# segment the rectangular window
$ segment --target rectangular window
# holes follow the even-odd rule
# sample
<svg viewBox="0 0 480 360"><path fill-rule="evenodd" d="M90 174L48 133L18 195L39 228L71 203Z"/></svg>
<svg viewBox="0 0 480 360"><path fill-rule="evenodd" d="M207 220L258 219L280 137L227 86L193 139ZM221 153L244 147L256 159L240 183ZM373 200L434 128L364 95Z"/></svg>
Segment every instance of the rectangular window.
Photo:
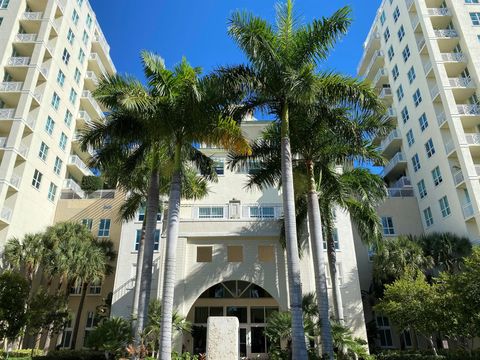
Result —
<svg viewBox="0 0 480 360"><path fill-rule="evenodd" d="M441 183L442 183L443 180L439 166L436 166L431 172L434 184L437 186Z"/></svg>
<svg viewBox="0 0 480 360"><path fill-rule="evenodd" d="M60 175L60 173L62 169L63 161L57 156L55 160L54 167L54 173L58 175Z"/></svg>
<svg viewBox="0 0 480 360"><path fill-rule="evenodd" d="M407 44L402 52L402 56L405 63L406 62L410 56L410 52L409 47Z"/></svg>
<svg viewBox="0 0 480 360"><path fill-rule="evenodd" d="M89 285L89 288L88 293L91 295L97 295L101 294L101 288L102 290L101 282L94 282Z"/></svg>
<svg viewBox="0 0 480 360"><path fill-rule="evenodd" d="M393 59L394 55L394 51L393 46L389 46L391 47L389 48L387 54L388 52L388 56L390 62Z"/></svg>
<svg viewBox="0 0 480 360"><path fill-rule="evenodd" d="M224 207L222 206L212 206L208 207L199 207L198 210L198 216L200 219L217 218L223 218L224 216Z"/></svg>
<svg viewBox="0 0 480 360"><path fill-rule="evenodd" d="M408 146L411 147L414 143L415 142L413 132L411 128L407 133L406 135Z"/></svg>
<svg viewBox="0 0 480 360"><path fill-rule="evenodd" d="M63 87L64 86L65 78L65 74L61 71L63 70L59 70L57 76L57 83L61 86L59 87Z"/></svg>
<svg viewBox="0 0 480 360"><path fill-rule="evenodd" d="M386 20L386 16L385 11L382 11L380 18L381 25L385 25L384 24Z"/></svg>
<svg viewBox="0 0 480 360"><path fill-rule="evenodd" d="M78 59L81 64L83 64L85 59L85 54L83 50L81 49L80 48L79 53Z"/></svg>
<svg viewBox="0 0 480 360"><path fill-rule="evenodd" d="M50 183L48 194L48 199L53 202L55 199L58 187L54 183Z"/></svg>
<svg viewBox="0 0 480 360"><path fill-rule="evenodd" d="M213 158L213 164L215 171L217 175L224 175L224 159L215 158L214 160Z"/></svg>
<svg viewBox="0 0 480 360"><path fill-rule="evenodd" d="M418 191L419 191L419 195L421 199L425 198L427 196L427 192L424 180L422 179L421 181L417 183Z"/></svg>
<svg viewBox="0 0 480 360"><path fill-rule="evenodd" d="M428 121L425 113L424 113L420 116L419 120L420 128L422 132L429 126Z"/></svg>
<svg viewBox="0 0 480 360"><path fill-rule="evenodd" d="M44 174L40 173L37 169L36 171L35 169L32 181L32 186L33 186L37 189L41 188L40 187L43 175Z"/></svg>
<svg viewBox="0 0 480 360"><path fill-rule="evenodd" d="M415 79L416 78L416 74L413 65L409 70L407 76L408 74L409 83L412 84L412 83Z"/></svg>
<svg viewBox="0 0 480 360"><path fill-rule="evenodd" d="M388 318L383 316L377 316L377 329L380 340L380 346L386 348L393 347L393 344L391 330L389 323Z"/></svg>
<svg viewBox="0 0 480 360"><path fill-rule="evenodd" d="M89 36L87 32L85 30L83 33L82 40L85 46L86 45L87 45L89 40Z"/></svg>
<svg viewBox="0 0 480 360"><path fill-rule="evenodd" d="M81 7L83 3L83 0L77 0L77 3L79 7Z"/></svg>
<svg viewBox="0 0 480 360"><path fill-rule="evenodd" d="M385 235L395 235L395 231L392 217L382 217L382 221L383 233Z"/></svg>
<svg viewBox="0 0 480 360"><path fill-rule="evenodd" d="M390 32L388 27L387 27L384 32L383 36L384 36L385 43L387 43L390 37Z"/></svg>
<svg viewBox="0 0 480 360"><path fill-rule="evenodd" d="M243 260L243 246L227 246L227 261L230 262L242 262Z"/></svg>
<svg viewBox="0 0 480 360"><path fill-rule="evenodd" d="M397 88L396 92L399 103L403 98L404 96L403 86L401 85Z"/></svg>
<svg viewBox="0 0 480 360"><path fill-rule="evenodd" d="M73 118L73 116L71 112L67 109L64 118L64 122L66 125L66 126L70 128Z"/></svg>
<svg viewBox="0 0 480 360"><path fill-rule="evenodd" d="M155 230L154 245L154 251L159 251L160 237L160 230ZM138 251L140 243L142 232L141 228L136 231L135 250L136 251Z"/></svg>
<svg viewBox="0 0 480 360"><path fill-rule="evenodd" d="M479 26L480 24L480 12L471 12L470 15L471 20L473 25L475 26Z"/></svg>
<svg viewBox="0 0 480 360"><path fill-rule="evenodd" d="M70 101L72 105L74 105L77 99L77 95L76 91L72 88L70 92L69 98L69 102Z"/></svg>
<svg viewBox="0 0 480 360"><path fill-rule="evenodd" d="M399 74L398 66L396 65L395 64L392 70L392 76L394 80L394 81L398 78Z"/></svg>
<svg viewBox="0 0 480 360"><path fill-rule="evenodd" d="M67 66L70 60L70 53L66 50L68 49L64 49L62 56L62 60Z"/></svg>
<svg viewBox="0 0 480 360"><path fill-rule="evenodd" d="M72 30L70 28L67 34L67 40L70 44L74 44L73 43L75 36Z"/></svg>
<svg viewBox="0 0 480 360"><path fill-rule="evenodd" d="M145 217L145 208L143 207L141 207L138 214L138 221L143 221ZM162 212L158 212L157 215L157 221L161 221L162 214L160 213Z"/></svg>
<svg viewBox="0 0 480 360"><path fill-rule="evenodd" d="M0 9L7 9L9 4L10 0L0 0Z"/></svg>
<svg viewBox="0 0 480 360"><path fill-rule="evenodd" d="M53 94L51 103L52 107L56 110L58 110L60 103L60 99L59 95L55 92Z"/></svg>
<svg viewBox="0 0 480 360"><path fill-rule="evenodd" d="M479 2L479 0L465 0L465 4L478 4Z"/></svg>
<svg viewBox="0 0 480 360"><path fill-rule="evenodd" d="M338 229L336 228L334 228L332 236L334 241L335 246L335 250L339 250L339 244ZM327 250L327 242L325 238L323 240L323 249L326 250Z"/></svg>
<svg viewBox="0 0 480 360"><path fill-rule="evenodd" d="M84 218L86 219L82 219L82 222L81 220L82 225L86 226L87 229L91 231L93 224L93 219L89 218Z"/></svg>
<svg viewBox="0 0 480 360"><path fill-rule="evenodd" d="M47 120L45 126L45 131L50 135L52 135L53 131L54 131L55 123L53 119L49 116L48 115Z"/></svg>
<svg viewBox="0 0 480 360"><path fill-rule="evenodd" d="M417 89L413 95L413 100L416 107L418 107L418 106L422 101L422 99L421 94L419 89Z"/></svg>
<svg viewBox="0 0 480 360"><path fill-rule="evenodd" d="M409 119L409 115L408 108L406 106L402 109L401 114L401 115L404 125Z"/></svg>
<svg viewBox="0 0 480 360"><path fill-rule="evenodd" d="M81 73L77 67L75 70L74 79L77 84L79 84L81 77Z"/></svg>
<svg viewBox="0 0 480 360"><path fill-rule="evenodd" d="M442 215L444 218L450 215L451 213L447 196L443 196L439 201L441 211Z"/></svg>
<svg viewBox="0 0 480 360"><path fill-rule="evenodd" d="M275 214L274 207L264 206L253 206L249 207L249 217L252 218L275 218Z"/></svg>
<svg viewBox="0 0 480 360"><path fill-rule="evenodd" d="M396 7L393 14L394 21L395 23L397 22L399 17L400 17L400 12L398 6L396 6Z"/></svg>
<svg viewBox="0 0 480 360"><path fill-rule="evenodd" d="M405 32L404 27L405 26L401 25L397 33L399 40L400 43L403 39L405 35Z"/></svg>
<svg viewBox="0 0 480 360"><path fill-rule="evenodd" d="M111 220L109 219L100 219L99 227L98 232L98 237L106 237L110 236L110 228Z"/></svg>
<svg viewBox="0 0 480 360"><path fill-rule="evenodd" d="M197 250L196 262L212 262L213 251L213 247L211 246L197 246L196 250Z"/></svg>
<svg viewBox="0 0 480 360"><path fill-rule="evenodd" d="M39 158L43 160L44 162L46 159L48 154L49 148L44 142L42 142L40 147L39 154L38 153Z"/></svg>
<svg viewBox="0 0 480 360"><path fill-rule="evenodd" d="M79 16L76 10L74 8L72 15L72 22L76 25L77 25L79 20Z"/></svg>
<svg viewBox="0 0 480 360"><path fill-rule="evenodd" d="M435 150L433 142L434 141L430 138L425 144L425 148L426 152L428 158L430 158L435 154Z"/></svg>
<svg viewBox="0 0 480 360"><path fill-rule="evenodd" d="M62 132L61 137L60 135L59 147L63 150L67 149L66 148L68 138L65 133Z"/></svg>
<svg viewBox="0 0 480 360"><path fill-rule="evenodd" d="M90 14L87 14L86 22L87 28L89 28L90 29L93 22L93 20Z"/></svg>
<svg viewBox="0 0 480 360"><path fill-rule="evenodd" d="M434 224L432 212L430 207L427 207L427 208L423 210L423 213L426 226L429 227Z"/></svg>
<svg viewBox="0 0 480 360"><path fill-rule="evenodd" d="M417 172L421 167L418 154L415 154L412 158L412 164L415 172Z"/></svg>

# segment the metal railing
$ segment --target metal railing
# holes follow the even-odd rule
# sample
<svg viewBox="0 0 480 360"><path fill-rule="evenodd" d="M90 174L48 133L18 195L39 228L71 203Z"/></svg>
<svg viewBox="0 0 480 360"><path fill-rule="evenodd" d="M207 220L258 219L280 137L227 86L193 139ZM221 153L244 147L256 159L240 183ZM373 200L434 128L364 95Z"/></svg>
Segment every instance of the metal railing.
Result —
<svg viewBox="0 0 480 360"><path fill-rule="evenodd" d="M283 206L279 204L203 204L201 205L182 205L182 209L188 209L191 211L184 212L184 214L190 212L190 219L197 220L209 220L213 221L226 220L258 220L273 219L271 220L279 219L283 214ZM230 206L236 206L236 208L232 207Z"/></svg>
<svg viewBox="0 0 480 360"><path fill-rule="evenodd" d="M480 105L472 104L464 104L460 105L457 105L457 109L459 114L462 115L480 115Z"/></svg>
<svg viewBox="0 0 480 360"><path fill-rule="evenodd" d="M446 120L447 120L446 115L444 111L440 111L442 112L436 114L437 122L439 126L442 126Z"/></svg>
<svg viewBox="0 0 480 360"><path fill-rule="evenodd" d="M388 96L392 96L392 92L391 88L382 88L382 90L379 95L380 100L381 99L385 99Z"/></svg>
<svg viewBox="0 0 480 360"><path fill-rule="evenodd" d="M1 219L7 222L9 222L11 219L12 213L12 209L11 209L7 207L3 207L0 213L0 215Z"/></svg>
<svg viewBox="0 0 480 360"><path fill-rule="evenodd" d="M459 52L457 53L441 53L441 57L442 61L449 62L464 62L466 61L466 57L464 53Z"/></svg>
<svg viewBox="0 0 480 360"><path fill-rule="evenodd" d="M464 180L464 176L462 171L460 170L459 170L453 174L454 183L456 186L463 182Z"/></svg>
<svg viewBox="0 0 480 360"><path fill-rule="evenodd" d="M383 124L384 123L387 122L390 118L395 117L396 117L396 111L393 107L389 107L387 110L386 114L383 116L381 120Z"/></svg>
<svg viewBox="0 0 480 360"><path fill-rule="evenodd" d="M94 72L92 71L87 71L86 74L86 78L93 81L96 85L98 82L98 78Z"/></svg>
<svg viewBox="0 0 480 360"><path fill-rule="evenodd" d="M410 187L411 185L411 181L407 176L403 176L395 182L392 187L392 188L397 189L401 189L405 187Z"/></svg>
<svg viewBox="0 0 480 360"><path fill-rule="evenodd" d="M447 141L446 140L444 147L445 145L445 150L447 155L451 153L451 152L455 150L455 146L453 140L451 139Z"/></svg>
<svg viewBox="0 0 480 360"><path fill-rule="evenodd" d="M465 135L464 135L466 143L470 145L480 145L480 133L465 133Z"/></svg>
<svg viewBox="0 0 480 360"><path fill-rule="evenodd" d="M432 16L450 16L451 14L449 9L447 8L427 8L427 15Z"/></svg>
<svg viewBox="0 0 480 360"><path fill-rule="evenodd" d="M78 118L82 120L86 123L89 124L93 123L92 119L91 118L85 110L80 110L79 113Z"/></svg>
<svg viewBox="0 0 480 360"><path fill-rule="evenodd" d="M1 82L0 85L0 92L18 92L22 90L23 86L23 82Z"/></svg>
<svg viewBox="0 0 480 360"><path fill-rule="evenodd" d="M427 75L429 74L429 73L432 69L432 64L430 60L428 60L423 66L423 68L426 76Z"/></svg>
<svg viewBox="0 0 480 360"><path fill-rule="evenodd" d="M433 100L435 100L435 99L439 94L439 90L438 85L435 84L434 86L430 88L430 93L432 101Z"/></svg>
<svg viewBox="0 0 480 360"><path fill-rule="evenodd" d="M102 74L107 74L106 70L101 60L100 56L96 53L90 53L89 60L95 61L99 67Z"/></svg>
<svg viewBox="0 0 480 360"><path fill-rule="evenodd" d="M25 20L41 20L43 16L43 13L41 12L24 12L22 16L22 19Z"/></svg>
<svg viewBox="0 0 480 360"><path fill-rule="evenodd" d="M397 198L410 197L414 197L414 191L413 189L393 188L389 188L387 189L388 197L391 198Z"/></svg>
<svg viewBox="0 0 480 360"><path fill-rule="evenodd" d="M406 3L407 9L410 9L414 2L414 0L406 0Z"/></svg>
<svg viewBox="0 0 480 360"><path fill-rule="evenodd" d="M7 139L9 138L5 137L0 137L0 148L4 148L6 147Z"/></svg>
<svg viewBox="0 0 480 360"><path fill-rule="evenodd" d="M387 72L386 68L380 68L375 76L373 80L372 85L375 86L381 77L387 76L388 73Z"/></svg>
<svg viewBox="0 0 480 360"><path fill-rule="evenodd" d="M419 51L421 51L425 45L426 43L425 39L423 37L421 38L417 41L417 47Z"/></svg>
<svg viewBox="0 0 480 360"><path fill-rule="evenodd" d="M25 158L26 158L29 150L29 148L26 144L22 143L21 143L17 151L21 155Z"/></svg>
<svg viewBox="0 0 480 360"><path fill-rule="evenodd" d="M72 179L65 179L63 185L63 189L70 190L77 194L79 197L83 198L85 197L85 193L77 183Z"/></svg>
<svg viewBox="0 0 480 360"><path fill-rule="evenodd" d="M457 78L449 78L448 81L450 87L470 88L476 87L475 86L475 85L470 77L459 77Z"/></svg>
<svg viewBox="0 0 480 360"><path fill-rule="evenodd" d="M475 165L475 171L477 176L480 176L480 165Z"/></svg>
<svg viewBox="0 0 480 360"><path fill-rule="evenodd" d="M11 66L28 66L30 63L31 58L29 57L10 57L8 60L8 65Z"/></svg>
<svg viewBox="0 0 480 360"><path fill-rule="evenodd" d="M381 143L379 149L380 147L380 151L384 151L387 146L395 139L397 139L401 138L401 137L397 129L393 129L389 134Z"/></svg>
<svg viewBox="0 0 480 360"><path fill-rule="evenodd" d="M37 39L38 35L36 33L26 34L22 34L20 33L15 36L15 40L19 42L35 42Z"/></svg>
<svg viewBox="0 0 480 360"><path fill-rule="evenodd" d="M462 210L464 218L467 219L473 216L474 212L473 206L471 202L468 202L462 206Z"/></svg>
<svg viewBox="0 0 480 360"><path fill-rule="evenodd" d="M71 157L70 155L69 163L76 166L81 169L81 171L89 175L93 175L92 171L89 168L77 155L72 155Z"/></svg>
<svg viewBox="0 0 480 360"><path fill-rule="evenodd" d="M412 26L412 28L415 30L419 24L419 19L417 15L416 15L412 18L411 22Z"/></svg>
<svg viewBox="0 0 480 360"><path fill-rule="evenodd" d="M434 35L438 38L453 38L458 37L458 34L456 30L452 29L440 29L438 30L434 30Z"/></svg>
<svg viewBox="0 0 480 360"><path fill-rule="evenodd" d="M0 120L12 120L14 117L15 113L15 109L0 109Z"/></svg>
<svg viewBox="0 0 480 360"><path fill-rule="evenodd" d="M384 168L383 173L382 173L384 176L390 172L395 166L401 162L406 162L406 160L405 155L401 152L397 152L388 163Z"/></svg>
<svg viewBox="0 0 480 360"><path fill-rule="evenodd" d="M10 184L16 188L20 188L19 187L21 181L21 177L13 173L10 179Z"/></svg>
<svg viewBox="0 0 480 360"><path fill-rule="evenodd" d="M384 56L384 52L381 50L376 50L374 54L373 54L369 64L366 69L364 74L367 75L370 73L371 69L376 61L377 61L377 59Z"/></svg>
<svg viewBox="0 0 480 360"><path fill-rule="evenodd" d="M82 97L87 99L100 116L101 117L105 116L104 115L103 112L97 102L94 98L91 92L87 90L84 90L82 93Z"/></svg>

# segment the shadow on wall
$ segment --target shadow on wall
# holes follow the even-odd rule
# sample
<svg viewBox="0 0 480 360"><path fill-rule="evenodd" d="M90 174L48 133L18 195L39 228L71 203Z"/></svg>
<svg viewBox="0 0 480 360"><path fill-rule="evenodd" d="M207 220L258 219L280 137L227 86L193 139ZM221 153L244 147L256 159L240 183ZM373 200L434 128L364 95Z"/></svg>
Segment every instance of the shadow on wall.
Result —
<svg viewBox="0 0 480 360"><path fill-rule="evenodd" d="M358 276L356 269L346 274L344 274L341 289L345 320L346 325L351 329L356 336L362 335L366 341L365 314L364 309Z"/></svg>

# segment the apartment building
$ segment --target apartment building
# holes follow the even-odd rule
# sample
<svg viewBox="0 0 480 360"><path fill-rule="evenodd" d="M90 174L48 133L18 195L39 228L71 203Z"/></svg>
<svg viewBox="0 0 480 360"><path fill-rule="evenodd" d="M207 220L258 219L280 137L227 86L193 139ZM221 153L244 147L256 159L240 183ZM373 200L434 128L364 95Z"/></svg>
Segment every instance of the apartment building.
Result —
<svg viewBox="0 0 480 360"><path fill-rule="evenodd" d="M91 153L81 151L77 134L88 122L101 121L105 110L93 99L92 94L98 80L102 75L115 73L115 68L109 56L109 48L92 9L87 0L0 0L0 101L0 250L7 240L14 236L22 237L26 233L40 231L53 222L57 203L60 197L80 198L85 196L79 185L83 176L93 174L86 164Z"/></svg>
<svg viewBox="0 0 480 360"><path fill-rule="evenodd" d="M383 154L389 161L382 174L389 187L390 198L379 210L384 227L384 236L397 236L403 234L418 234L424 232L452 232L469 237L472 243L478 243L480 238L480 104L478 98L478 87L480 83L480 4L478 0L383 0L364 44L364 52L358 68L358 74L369 80L385 103L388 109L383 121L392 125L391 133L376 142ZM408 342L391 335L389 320L379 315L376 320L376 325L379 330L378 345L382 347L408 347ZM361 268L362 290L368 290L371 273L366 249L357 243L358 262ZM371 315L366 311L367 321Z"/></svg>
<svg viewBox="0 0 480 360"><path fill-rule="evenodd" d="M226 153L223 149L201 148L203 152L215 159L218 182L210 184L210 193L205 199L194 201L182 201L180 231L177 249L177 263L174 305L177 311L191 321L195 330L190 334L175 337L175 347L177 351L184 350L194 353L205 352L207 316L238 316L240 324L239 342L241 355L250 358L266 358L268 344L263 333L267 318L272 311L289 309L289 304L285 254L280 243L282 205L281 194L277 188L269 188L262 190L245 188L249 172L255 171L255 164L232 170L225 165ZM338 210L336 214L336 229L338 248L337 256L346 322L358 337L366 338L366 333L350 216ZM134 221L124 224L122 228L113 296L112 315L127 318L131 316L138 244L144 213L140 212ZM159 215L158 219L152 288L152 298L161 298L162 290L165 239ZM313 264L308 245L301 258L301 272L304 294L315 290ZM243 131L249 139L257 138L269 122L252 120L242 123Z"/></svg>

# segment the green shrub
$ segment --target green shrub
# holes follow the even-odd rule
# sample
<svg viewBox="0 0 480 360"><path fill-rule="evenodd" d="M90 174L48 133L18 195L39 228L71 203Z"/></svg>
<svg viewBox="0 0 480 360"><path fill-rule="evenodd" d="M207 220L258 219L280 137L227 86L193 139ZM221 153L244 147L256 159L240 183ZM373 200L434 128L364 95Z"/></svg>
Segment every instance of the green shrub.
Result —
<svg viewBox="0 0 480 360"><path fill-rule="evenodd" d="M23 359L30 359L32 355L37 356L43 355L43 351L39 349L35 350L36 349L19 349L17 350L12 351L8 354L9 358L15 358L16 360ZM6 358L6 354L4 351L0 351L0 359L4 359Z"/></svg>
<svg viewBox="0 0 480 360"><path fill-rule="evenodd" d="M432 352L432 350L421 350L413 351L415 350L404 351L396 350L386 351L376 355L376 360L480 360L480 351L473 351L471 354L463 350L453 350L439 349L438 352L439 356L435 357Z"/></svg>
<svg viewBox="0 0 480 360"><path fill-rule="evenodd" d="M199 360L199 356L197 355L193 355L187 352L186 353L182 353L181 355L174 351L173 350L171 359L174 360Z"/></svg>
<svg viewBox="0 0 480 360"><path fill-rule="evenodd" d="M103 185L103 181L100 177L96 176L85 176L82 178L81 185L81 189L87 193L88 194L89 194L101 189Z"/></svg>
<svg viewBox="0 0 480 360"><path fill-rule="evenodd" d="M31 359L33 360L105 360L105 353L98 351L89 351L87 350L83 351L61 350L59 351L50 351L47 355L41 356L36 356Z"/></svg>

